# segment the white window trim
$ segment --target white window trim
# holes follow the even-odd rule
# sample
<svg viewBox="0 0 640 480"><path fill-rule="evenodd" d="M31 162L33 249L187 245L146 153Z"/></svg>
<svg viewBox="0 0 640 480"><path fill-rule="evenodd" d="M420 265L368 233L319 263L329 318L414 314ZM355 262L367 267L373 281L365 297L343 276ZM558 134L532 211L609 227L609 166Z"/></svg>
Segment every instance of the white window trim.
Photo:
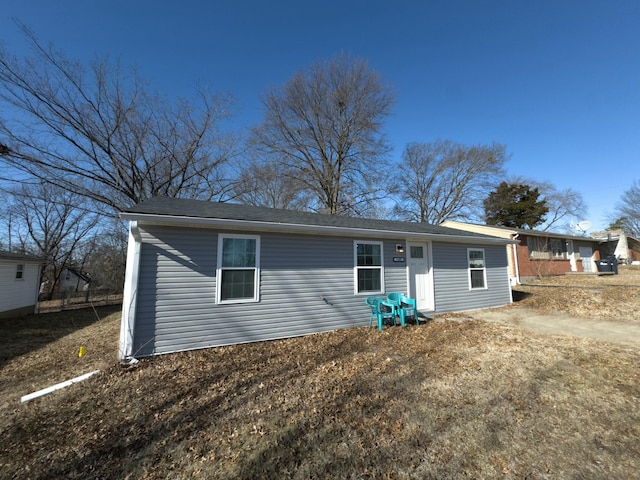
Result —
<svg viewBox="0 0 640 480"><path fill-rule="evenodd" d="M24 281L25 271L25 264L16 264L15 281Z"/></svg>
<svg viewBox="0 0 640 480"><path fill-rule="evenodd" d="M252 303L258 302L260 297L259 293L260 269L260 253L261 249L260 244L260 236L253 235L233 234L219 234L218 237L217 260L216 269L216 304L223 304ZM231 270L234 268L222 268L222 256L223 242L224 238L252 239L256 241L256 260L254 270L254 294L253 298L221 300L222 274L222 270Z"/></svg>
<svg viewBox="0 0 640 480"><path fill-rule="evenodd" d="M385 285L384 278L385 280L384 267L384 243L380 241L362 240L355 240L353 245L354 259L354 295L358 295L367 296L377 294L381 294L385 292ZM357 262L358 262L357 250L358 244L367 244L378 245L380 246L381 260L381 266L358 266ZM368 291L358 292L358 269L379 269L381 278L380 279L381 289L378 291Z"/></svg>
<svg viewBox="0 0 640 480"><path fill-rule="evenodd" d="M488 289L487 280L487 275L486 270L487 268L485 248L467 248L468 275L468 280L469 290L484 290ZM481 251L483 255L484 268L472 268L471 265L470 253L473 251ZM471 272L474 271L478 271L483 270L483 279L484 287L472 287Z"/></svg>

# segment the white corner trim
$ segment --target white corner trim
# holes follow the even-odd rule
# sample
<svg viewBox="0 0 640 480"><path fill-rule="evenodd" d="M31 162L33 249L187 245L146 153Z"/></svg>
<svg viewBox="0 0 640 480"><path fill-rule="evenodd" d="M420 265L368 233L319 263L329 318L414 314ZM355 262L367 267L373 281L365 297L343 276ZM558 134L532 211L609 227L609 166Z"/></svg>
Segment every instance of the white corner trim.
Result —
<svg viewBox="0 0 640 480"><path fill-rule="evenodd" d="M99 369L91 372L57 384L21 397L21 403L23 403L48 394L60 389L65 388L73 384L87 379L95 374L99 372Z"/></svg>
<svg viewBox="0 0 640 480"><path fill-rule="evenodd" d="M139 273L141 245L141 238L137 221L130 221L129 236L128 241L126 265L125 282L124 287L121 324L118 356L119 360L123 361L133 356L133 337L135 322Z"/></svg>

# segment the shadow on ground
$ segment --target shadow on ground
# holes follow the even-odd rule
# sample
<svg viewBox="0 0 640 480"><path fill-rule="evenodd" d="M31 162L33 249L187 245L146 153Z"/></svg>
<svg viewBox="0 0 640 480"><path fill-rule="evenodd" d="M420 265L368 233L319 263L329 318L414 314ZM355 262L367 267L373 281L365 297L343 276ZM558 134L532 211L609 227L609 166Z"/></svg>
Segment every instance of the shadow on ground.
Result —
<svg viewBox="0 0 640 480"><path fill-rule="evenodd" d="M0 368L13 359L41 348L68 335L84 328L121 309L121 305L112 305L102 307L65 311L53 313L35 314L16 318L0 319Z"/></svg>
<svg viewBox="0 0 640 480"><path fill-rule="evenodd" d="M519 302L524 300L532 296L532 294L528 292L519 291L517 290L512 290L512 295L514 303L515 302Z"/></svg>

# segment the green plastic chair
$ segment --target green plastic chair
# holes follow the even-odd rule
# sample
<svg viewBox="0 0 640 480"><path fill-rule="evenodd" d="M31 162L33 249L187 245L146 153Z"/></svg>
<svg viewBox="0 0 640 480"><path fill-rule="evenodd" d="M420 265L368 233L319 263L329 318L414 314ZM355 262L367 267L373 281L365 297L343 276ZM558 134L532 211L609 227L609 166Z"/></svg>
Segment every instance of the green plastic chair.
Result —
<svg viewBox="0 0 640 480"><path fill-rule="evenodd" d="M393 320L395 326L395 310L392 304L377 297L367 297L366 302L371 309L370 318L370 328L372 325L375 318L378 325L378 329L382 332L384 320L388 318Z"/></svg>
<svg viewBox="0 0 640 480"><path fill-rule="evenodd" d="M390 292L387 296L388 303L392 304L394 309L394 315L399 317L402 328L405 326L405 318L404 314L402 310L401 300L403 296L403 294L395 292ZM394 322L395 325L395 319Z"/></svg>
<svg viewBox="0 0 640 480"><path fill-rule="evenodd" d="M400 313L401 321L404 321L408 317L414 316L415 321L416 325L419 325L419 320L416 299L411 298L401 294L400 303Z"/></svg>

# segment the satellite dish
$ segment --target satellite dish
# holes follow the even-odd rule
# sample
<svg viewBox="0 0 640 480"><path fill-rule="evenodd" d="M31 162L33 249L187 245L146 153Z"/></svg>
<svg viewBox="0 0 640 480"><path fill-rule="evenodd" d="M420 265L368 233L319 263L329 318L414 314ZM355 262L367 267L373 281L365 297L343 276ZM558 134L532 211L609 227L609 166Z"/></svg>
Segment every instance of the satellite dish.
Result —
<svg viewBox="0 0 640 480"><path fill-rule="evenodd" d="M591 228L592 226L592 222L587 220L585 220L577 223L576 228L578 231L585 232Z"/></svg>

